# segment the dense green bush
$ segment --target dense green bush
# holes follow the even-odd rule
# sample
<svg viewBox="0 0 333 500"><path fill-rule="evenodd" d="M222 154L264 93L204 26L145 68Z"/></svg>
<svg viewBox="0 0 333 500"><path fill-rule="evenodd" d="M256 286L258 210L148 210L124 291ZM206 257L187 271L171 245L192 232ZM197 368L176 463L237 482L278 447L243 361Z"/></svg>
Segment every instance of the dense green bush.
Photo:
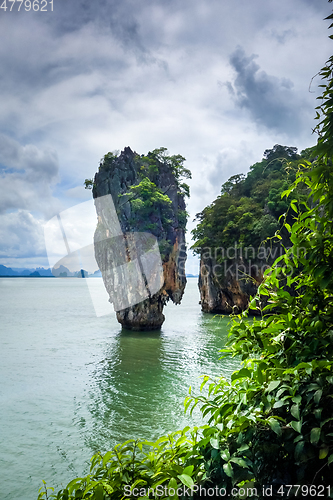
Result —
<svg viewBox="0 0 333 500"><path fill-rule="evenodd" d="M192 232L195 242L192 248L194 252L200 254L205 247L216 248L225 248L232 247L236 241L240 247L259 247L262 241L272 236L280 226L278 221L280 216L287 211L290 204L291 197L281 198L281 194L295 181L297 172L304 159L311 157L310 151L314 148L309 148L306 153L302 151L300 156L296 153L298 148L276 145L271 149L265 150L263 160L251 166L246 178L243 174L234 175L222 185L221 194L215 201L196 216L199 223ZM292 197L299 203L306 200L306 190L304 185L298 185ZM288 218L290 223L291 217L288 213Z"/></svg>
<svg viewBox="0 0 333 500"><path fill-rule="evenodd" d="M153 234L160 229L167 233L172 224L173 211L171 199L147 177L144 177L139 184L130 187L130 191L123 195L128 199L131 207L132 218L130 224L134 226L140 231L150 230ZM160 220L162 224L162 228L158 228L157 223Z"/></svg>

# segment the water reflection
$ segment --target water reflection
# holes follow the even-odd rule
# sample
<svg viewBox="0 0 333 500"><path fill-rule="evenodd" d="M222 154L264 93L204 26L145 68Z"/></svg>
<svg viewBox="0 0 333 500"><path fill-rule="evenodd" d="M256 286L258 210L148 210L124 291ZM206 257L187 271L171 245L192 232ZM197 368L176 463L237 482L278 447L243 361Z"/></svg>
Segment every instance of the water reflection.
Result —
<svg viewBox="0 0 333 500"><path fill-rule="evenodd" d="M94 451L105 451L117 443L130 438L155 439L160 435L180 428L186 425L202 424L201 414L198 410L192 419L189 415L184 415L183 402L190 384L198 394L201 381L199 375L206 374L216 378L222 374L228 376L235 368L236 364L235 360L221 362L219 350L223 348L227 337L228 319L215 317L199 312L192 325L185 328L181 308L174 309L162 331L144 332L121 331L105 344L103 356L94 366L88 392L87 415L82 417L82 408L76 410L76 424L81 425L86 445Z"/></svg>
<svg viewBox="0 0 333 500"><path fill-rule="evenodd" d="M159 397L162 373L161 358L161 349L162 341L160 332L130 332L123 329L105 348L104 357L95 367L89 392L90 399L88 406L92 419L91 428L86 435L90 447L94 449L109 448L113 443L133 437L144 438L146 427L154 427L163 408L163 402Z"/></svg>

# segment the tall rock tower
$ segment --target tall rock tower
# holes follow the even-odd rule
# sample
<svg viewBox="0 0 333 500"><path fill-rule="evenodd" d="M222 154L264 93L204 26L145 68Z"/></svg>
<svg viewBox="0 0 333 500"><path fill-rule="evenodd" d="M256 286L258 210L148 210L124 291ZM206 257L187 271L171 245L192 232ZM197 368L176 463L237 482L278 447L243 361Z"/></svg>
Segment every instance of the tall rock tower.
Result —
<svg viewBox="0 0 333 500"><path fill-rule="evenodd" d="M94 242L96 260L102 273L103 281L117 315L118 320L124 328L134 330L152 330L160 328L164 320L163 307L171 299L176 305L181 302L186 283L185 270L186 253L185 238L185 231L187 216L184 197L189 194L189 189L182 179L191 177L190 171L183 166L185 159L181 155L168 156L165 148L156 149L145 156L139 155L127 147L119 154L107 153L102 160L93 182L93 191L98 219ZM109 199L112 206L100 201Z"/></svg>

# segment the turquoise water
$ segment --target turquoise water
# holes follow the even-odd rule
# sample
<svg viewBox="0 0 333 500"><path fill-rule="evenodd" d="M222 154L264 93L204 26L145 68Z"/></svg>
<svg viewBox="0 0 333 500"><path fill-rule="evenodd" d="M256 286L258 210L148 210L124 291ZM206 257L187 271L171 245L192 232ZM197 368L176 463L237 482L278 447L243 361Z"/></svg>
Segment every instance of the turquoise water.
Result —
<svg viewBox="0 0 333 500"><path fill-rule="evenodd" d="M201 313L196 279L190 277L181 306L170 304L164 310L166 319L161 331L149 333L122 331L114 315L96 317L85 280L48 278L0 278L1 357L0 370L0 446L1 500L35 500L43 478L51 486L59 489L71 479L87 472L91 455L98 450L104 452L116 443L130 438L155 439L161 434L201 422L200 411L191 418L183 412L183 401L187 394L189 385L197 392L201 382L200 375L207 374L216 377L222 374L228 376L235 368L235 361L219 361L219 351L225 344L228 320Z"/></svg>

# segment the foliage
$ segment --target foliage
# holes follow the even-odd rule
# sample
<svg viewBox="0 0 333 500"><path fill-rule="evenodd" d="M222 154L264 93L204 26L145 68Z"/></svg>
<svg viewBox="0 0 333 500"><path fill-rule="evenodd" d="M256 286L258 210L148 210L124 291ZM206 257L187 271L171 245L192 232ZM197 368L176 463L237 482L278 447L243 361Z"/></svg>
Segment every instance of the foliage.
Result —
<svg viewBox="0 0 333 500"><path fill-rule="evenodd" d="M176 489L185 487L194 487L194 482L203 472L203 466L198 446L199 428L194 428L191 432L189 426L181 430L161 437L155 442L129 440L124 443L116 445L112 450L103 455L98 453L91 458L90 472L86 477L74 479L63 489L56 494L48 493L45 483L39 492L38 500L45 498L61 500L76 499L102 500L123 498L125 493L132 489L136 488L143 493L143 488L146 492L149 488L155 489L159 487L162 492L160 498L168 498L168 493L163 493L164 487ZM135 495L128 494L127 498L135 498Z"/></svg>
<svg viewBox="0 0 333 500"><path fill-rule="evenodd" d="M99 171L102 170L109 170L115 163L119 155L119 151L118 150L114 150L114 151L106 153L102 159L100 160Z"/></svg>
<svg viewBox="0 0 333 500"><path fill-rule="evenodd" d="M169 256L172 251L172 243L165 238L163 238L158 240L159 249L162 261L163 261L167 260Z"/></svg>
<svg viewBox="0 0 333 500"><path fill-rule="evenodd" d="M222 185L221 194L213 203L195 216L199 222L197 226L192 232L195 242L192 248L194 252L200 254L205 246L213 248L227 248L233 246L236 241L242 247L250 246L259 247L262 241L271 236L280 226L278 218L288 210L290 198L281 199L281 195L295 180L297 171L305 156L297 155L297 148L277 145L272 148L264 151L264 160L251 166L249 172L246 177L242 174L233 175ZM292 196L300 202L306 199L306 191L300 183ZM309 157L310 147L305 154Z"/></svg>
<svg viewBox="0 0 333 500"><path fill-rule="evenodd" d="M186 211L182 209L184 196L189 196L189 186L182 181L191 177L191 171L184 167L185 158L180 155L168 156L166 147L161 147L150 152L146 155L135 154L133 167L138 173L137 185L131 185L127 191L119 194L119 204L116 209L119 217L122 213L122 206L129 203L130 207L130 217L127 210L124 216L129 227L139 231L148 231L158 237L163 252L167 255L167 248L170 248L170 243L166 244L162 240L168 240L172 226L185 229L188 215ZM118 150L106 153L100 161L99 171L115 169L121 160ZM171 185L166 187L164 192L158 187L160 179L164 175L170 181ZM93 179L85 179L85 189L94 189L95 185ZM169 192L171 186L174 195L176 186L179 196L171 196Z"/></svg>
<svg viewBox="0 0 333 500"><path fill-rule="evenodd" d="M284 147L280 145L275 145L270 151L269 149L264 151L263 157L269 161L286 157L295 160L299 158L296 147Z"/></svg>
<svg viewBox="0 0 333 500"><path fill-rule="evenodd" d="M181 205L183 196L189 196L189 187L181 181L185 178L191 178L191 173L189 169L185 168L183 164L186 159L180 155L167 156L167 148L162 147L149 152L146 156L142 155L136 155L135 161L139 166L139 183L130 187L128 191L120 195L125 201L130 203L131 213L130 225L141 231L148 231L154 234L159 238L160 248L163 255L166 255L170 249L170 245L167 241L172 226L185 229L188 215L186 211L181 209ZM165 174L165 170L171 172L173 178L172 182L176 184L178 191L178 200L176 208L172 206L172 201L168 193L171 186L163 191L158 186L160 176ZM162 240L166 241L166 245Z"/></svg>
<svg viewBox="0 0 333 500"><path fill-rule="evenodd" d="M99 171L104 170L109 170L115 163L115 162L119 155L119 151L116 150L112 152L109 152L106 154L104 156L100 161L99 167ZM84 183L85 189L92 189L96 186L94 182L94 179L85 179Z"/></svg>
<svg viewBox="0 0 333 500"><path fill-rule="evenodd" d="M167 234L172 223L173 213L171 199L147 177L144 177L140 183L130 187L129 191L121 196L127 198L131 207L131 219L130 223L135 226L138 230L143 231L148 230L154 233L158 232L159 235L163 230ZM161 222L162 227L158 227Z"/></svg>
<svg viewBox="0 0 333 500"><path fill-rule="evenodd" d="M153 150L153 151L148 153L147 157L142 157L148 163L148 170L154 171L154 167L156 173L157 164L164 164L168 166L171 170L175 177L178 189L180 195L189 197L189 186L185 182L181 182L185 179L191 179L192 175L190 170L183 166L186 160L183 156L179 155L174 155L170 156L166 153L169 151L165 147L161 147ZM143 168L147 168L147 167L143 166Z"/></svg>
<svg viewBox="0 0 333 500"><path fill-rule="evenodd" d="M93 179L85 179L84 183L85 189L93 189L94 185L94 183Z"/></svg>
<svg viewBox="0 0 333 500"><path fill-rule="evenodd" d="M188 217L189 215L187 211L185 210L178 210L177 216L178 220L178 224L180 228L185 229L187 222Z"/></svg>

